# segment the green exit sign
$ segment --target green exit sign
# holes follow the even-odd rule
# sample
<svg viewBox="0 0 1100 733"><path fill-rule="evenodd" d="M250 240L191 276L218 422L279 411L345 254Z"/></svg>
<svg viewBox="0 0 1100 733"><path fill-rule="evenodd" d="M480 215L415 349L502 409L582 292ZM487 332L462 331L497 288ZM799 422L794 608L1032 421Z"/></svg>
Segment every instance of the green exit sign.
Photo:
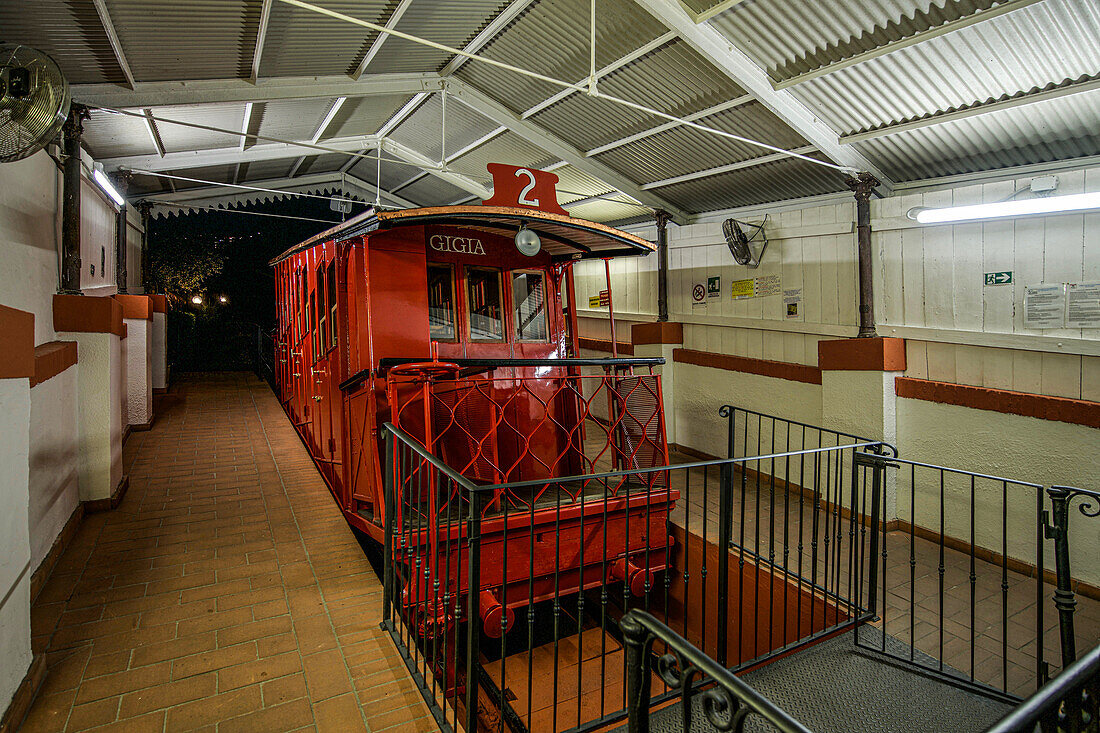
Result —
<svg viewBox="0 0 1100 733"><path fill-rule="evenodd" d="M1001 272L997 272L985 273L984 277L985 279L984 283L986 286L1011 284L1013 281L1013 271L1003 271Z"/></svg>

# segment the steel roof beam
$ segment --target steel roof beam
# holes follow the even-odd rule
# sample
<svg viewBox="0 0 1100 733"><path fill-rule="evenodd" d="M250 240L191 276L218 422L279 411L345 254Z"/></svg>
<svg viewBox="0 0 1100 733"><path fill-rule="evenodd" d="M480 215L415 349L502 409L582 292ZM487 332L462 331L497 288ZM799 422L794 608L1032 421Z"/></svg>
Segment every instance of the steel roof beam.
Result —
<svg viewBox="0 0 1100 733"><path fill-rule="evenodd" d="M242 150L237 147L198 151L169 152L164 155L143 155L118 157L101 160L106 171L111 171L126 168L160 171L281 159L320 154L316 149L290 143L264 143ZM331 139L324 144L338 152L357 152L377 144L377 138L373 135Z"/></svg>
<svg viewBox="0 0 1100 733"><path fill-rule="evenodd" d="M685 222L691 217L687 212L658 196L644 190L636 183L601 162L588 157L581 151L529 120L524 120L503 105L482 92L452 77L447 82L449 92L472 109L514 132L529 142L603 182L612 188L620 191L655 209L661 209L670 213L676 223Z"/></svg>
<svg viewBox="0 0 1100 733"><path fill-rule="evenodd" d="M152 111L147 108L142 110L146 126L156 150L159 156L163 158L167 153L155 121L152 117Z"/></svg>
<svg viewBox="0 0 1100 733"><path fill-rule="evenodd" d="M117 84L80 84L71 86L74 101L94 107L131 108L238 102L259 102L290 99L308 99L386 95L407 95L440 90L443 84L439 74L432 72L368 75L354 81L345 75L318 77L285 77L265 79L254 84L245 79L200 80L137 83L133 90Z"/></svg>
<svg viewBox="0 0 1100 733"><path fill-rule="evenodd" d="M381 140L382 149L388 152L412 166L420 168L429 175L436 177L454 186L487 200L490 196L490 191L482 184L467 176L449 171L441 170L437 162L433 161L426 156L390 139Z"/></svg>
<svg viewBox="0 0 1100 733"><path fill-rule="evenodd" d="M521 14L535 0L514 0L499 14L462 49L466 53L475 53L496 37L501 31ZM454 56L441 71L440 75L444 77L450 76L466 63L469 59L463 56Z"/></svg>
<svg viewBox="0 0 1100 733"><path fill-rule="evenodd" d="M250 82L255 85L258 82L260 66L273 0L263 0L251 65Z"/></svg>
<svg viewBox="0 0 1100 733"><path fill-rule="evenodd" d="M1034 4L1042 0L1005 0L999 4L986 10L980 10L971 14L913 34L859 53L774 82L774 89L782 90L841 70L956 31Z"/></svg>
<svg viewBox="0 0 1100 733"><path fill-rule="evenodd" d="M130 87L134 87L136 82L122 47L104 0L93 0L93 2L118 64Z"/></svg>
<svg viewBox="0 0 1100 733"><path fill-rule="evenodd" d="M950 111L943 111L917 118L889 124L840 136L840 144L847 145L981 115L1100 89L1100 75L1083 81L1073 82L1034 91L1020 93L1014 96L986 102L978 102Z"/></svg>
<svg viewBox="0 0 1100 733"><path fill-rule="evenodd" d="M789 159L790 156L780 153L774 153L708 169L643 184L640 188L648 190L745 169L768 163ZM816 151L813 146L804 146L793 151L805 155Z"/></svg>
<svg viewBox="0 0 1100 733"><path fill-rule="evenodd" d="M672 30L676 31L682 39L804 138L828 159L839 165L858 171L871 172L881 183L884 194L892 190L892 181L871 161L853 147L840 145L838 134L827 125L810 109L788 91L774 89L770 78L765 71L709 24L696 25L676 0L634 0L642 7Z"/></svg>
<svg viewBox="0 0 1100 733"><path fill-rule="evenodd" d="M381 50L384 44L390 36L385 33L378 33L373 42L354 72L350 75L354 79L359 79L373 60ZM384 26L388 29L392 29L396 26L411 4L413 0L401 0Z"/></svg>

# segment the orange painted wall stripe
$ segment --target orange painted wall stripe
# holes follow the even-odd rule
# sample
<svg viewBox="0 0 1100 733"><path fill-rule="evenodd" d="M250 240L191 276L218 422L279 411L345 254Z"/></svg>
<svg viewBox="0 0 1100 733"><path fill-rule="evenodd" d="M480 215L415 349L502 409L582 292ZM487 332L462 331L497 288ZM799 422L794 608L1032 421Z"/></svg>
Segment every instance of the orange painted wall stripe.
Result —
<svg viewBox="0 0 1100 733"><path fill-rule="evenodd" d="M121 304L111 296L92 296L61 294L55 294L53 300L53 318L55 331L68 332L112 333L125 338L125 328L123 322L123 309Z"/></svg>
<svg viewBox="0 0 1100 733"><path fill-rule="evenodd" d="M1100 403L1081 400L994 389L903 377L896 377L895 382L896 395L901 397L986 410L1082 425L1100 429Z"/></svg>
<svg viewBox="0 0 1100 733"><path fill-rule="evenodd" d="M754 374L793 381L820 385L822 382L821 369L807 365L751 358L685 349L673 349L674 362Z"/></svg>
<svg viewBox="0 0 1100 733"><path fill-rule="evenodd" d="M121 304L123 311L123 318L128 319L151 320L153 312L153 305L149 297L142 295L120 294L114 294L113 298Z"/></svg>
<svg viewBox="0 0 1100 733"><path fill-rule="evenodd" d="M32 387L38 384L42 383L59 374L77 363L78 353L76 341L54 341L37 346L34 351L35 371L31 384Z"/></svg>
<svg viewBox="0 0 1100 733"><path fill-rule="evenodd" d="M0 305L0 347L3 351L3 358L0 358L0 379L33 378L35 373L34 342L35 338L34 323L34 315L28 312Z"/></svg>
<svg viewBox="0 0 1100 733"><path fill-rule="evenodd" d="M904 371L906 367L905 340L900 338L856 338L822 341L818 342L818 365L822 370L833 371L847 370L862 371Z"/></svg>

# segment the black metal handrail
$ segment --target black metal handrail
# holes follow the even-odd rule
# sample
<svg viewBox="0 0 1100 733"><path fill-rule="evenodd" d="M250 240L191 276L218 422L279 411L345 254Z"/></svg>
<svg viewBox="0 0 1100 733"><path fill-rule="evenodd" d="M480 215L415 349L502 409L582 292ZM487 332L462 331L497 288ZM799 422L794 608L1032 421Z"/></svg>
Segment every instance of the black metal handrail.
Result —
<svg viewBox="0 0 1100 733"><path fill-rule="evenodd" d="M1043 533L1046 539L1054 539L1057 585L1054 595L1054 602L1059 613L1062 662L1064 668L1076 660L1076 642L1073 618L1076 602L1073 590L1070 563L1069 530L1070 505L1073 499L1083 496L1086 500L1077 505L1080 512L1085 517L1100 517L1100 492L1055 484L1046 490L1052 501L1052 512L1042 512ZM1096 500L1096 504L1091 503L1088 499Z"/></svg>
<svg viewBox="0 0 1100 733"><path fill-rule="evenodd" d="M741 733L750 715L755 714L770 723L783 733L811 733L806 727L649 613L636 609L627 612L620 621L626 647L628 674L627 685L629 733L649 733L649 719L655 642L661 642L666 650L656 661L656 671L663 682L679 693L683 732L692 730L693 698L696 694L702 695L703 711L709 723L717 730Z"/></svg>
<svg viewBox="0 0 1100 733"><path fill-rule="evenodd" d="M1005 717L988 729L985 733L1032 733L1037 726L1045 733L1080 733L1100 731L1100 644L1083 657L1067 667L1059 675L1028 698Z"/></svg>

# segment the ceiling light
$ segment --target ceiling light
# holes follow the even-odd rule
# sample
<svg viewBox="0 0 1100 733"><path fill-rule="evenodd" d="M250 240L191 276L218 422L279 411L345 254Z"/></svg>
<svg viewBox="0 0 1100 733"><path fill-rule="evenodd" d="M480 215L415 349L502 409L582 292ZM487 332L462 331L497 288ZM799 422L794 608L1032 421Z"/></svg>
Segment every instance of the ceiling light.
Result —
<svg viewBox="0 0 1100 733"><path fill-rule="evenodd" d="M93 164L93 177L96 182L116 203L120 207L125 205L125 200L112 184L104 172L102 164L97 162Z"/></svg>
<svg viewBox="0 0 1100 733"><path fill-rule="evenodd" d="M1044 214L1051 214L1100 208L1100 192L1087 193L1061 196L1053 196L1021 200L1017 200L942 208L929 208L917 207L908 212L908 217L922 223L942 223L971 220Z"/></svg>
<svg viewBox="0 0 1100 733"><path fill-rule="evenodd" d="M525 224L516 232L514 239L516 246L519 252L527 256L532 256L537 255L541 248L541 240L537 233L527 228Z"/></svg>

